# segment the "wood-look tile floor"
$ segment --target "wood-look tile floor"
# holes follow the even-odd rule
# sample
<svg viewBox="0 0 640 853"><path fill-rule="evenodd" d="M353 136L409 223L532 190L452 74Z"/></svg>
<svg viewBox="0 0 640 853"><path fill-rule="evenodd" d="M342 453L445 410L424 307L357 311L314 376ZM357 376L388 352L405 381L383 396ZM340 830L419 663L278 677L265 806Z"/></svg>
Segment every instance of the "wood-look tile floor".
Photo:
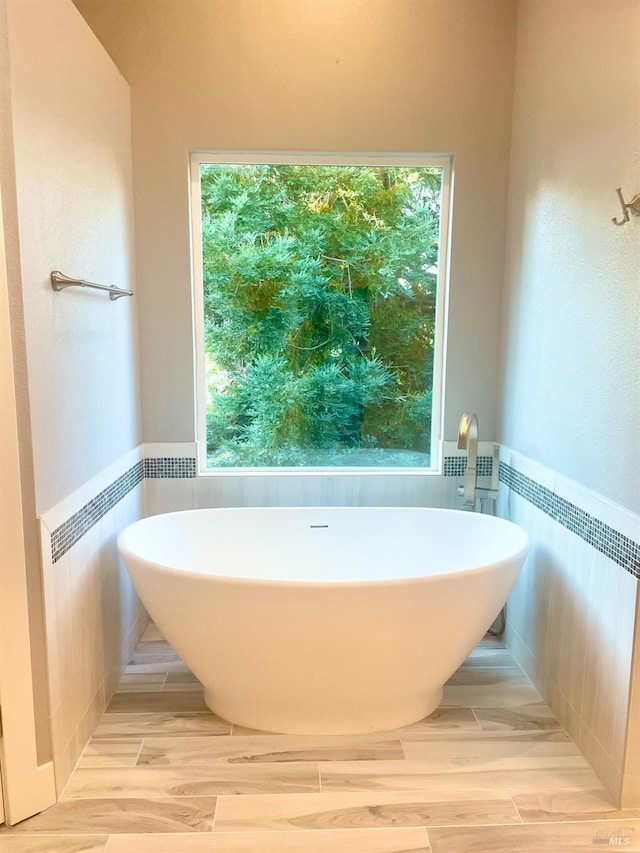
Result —
<svg viewBox="0 0 640 853"><path fill-rule="evenodd" d="M352 736L309 737L271 734L240 728L214 716L204 704L201 686L154 627L149 626L58 805L16 826L0 830L0 852L89 853L288 853L560 853L564 851L591 851L602 844L640 851L640 810L617 811L599 780L509 653L490 637L483 641L446 685L442 706L430 717L398 731Z"/></svg>

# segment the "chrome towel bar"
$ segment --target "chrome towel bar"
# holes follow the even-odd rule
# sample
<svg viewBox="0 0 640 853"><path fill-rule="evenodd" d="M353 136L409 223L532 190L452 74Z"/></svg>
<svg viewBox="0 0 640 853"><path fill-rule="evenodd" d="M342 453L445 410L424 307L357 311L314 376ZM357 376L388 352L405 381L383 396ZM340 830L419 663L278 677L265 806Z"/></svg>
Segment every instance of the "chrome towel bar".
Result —
<svg viewBox="0 0 640 853"><path fill-rule="evenodd" d="M100 290L108 292L111 300L115 300L123 296L133 296L133 291L125 289L112 285L111 286L94 283L81 279L75 279L68 276L59 271L53 271L51 274L51 281L52 287L55 291L59 291L71 286L78 286Z"/></svg>

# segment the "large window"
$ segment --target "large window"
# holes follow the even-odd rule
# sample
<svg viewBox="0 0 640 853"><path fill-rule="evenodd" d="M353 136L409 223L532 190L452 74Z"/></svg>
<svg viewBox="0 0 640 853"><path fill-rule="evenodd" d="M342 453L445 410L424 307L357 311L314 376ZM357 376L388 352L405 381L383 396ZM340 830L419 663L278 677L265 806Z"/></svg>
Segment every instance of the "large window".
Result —
<svg viewBox="0 0 640 853"><path fill-rule="evenodd" d="M319 467L431 468L439 438L449 166L448 158L393 156L350 157L195 154L192 159L192 190L199 438L206 460L202 468Z"/></svg>

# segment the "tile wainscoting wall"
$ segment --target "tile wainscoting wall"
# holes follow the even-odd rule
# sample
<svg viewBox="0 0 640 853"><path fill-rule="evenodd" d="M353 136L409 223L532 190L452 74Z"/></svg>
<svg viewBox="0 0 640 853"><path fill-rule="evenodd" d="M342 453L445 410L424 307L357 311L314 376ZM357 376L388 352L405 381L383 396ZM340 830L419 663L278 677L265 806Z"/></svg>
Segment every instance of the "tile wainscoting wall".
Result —
<svg viewBox="0 0 640 853"><path fill-rule="evenodd" d="M40 521L48 667L50 722L57 791L60 795L119 680L120 675L148 622L148 618L117 555L116 537L124 527L142 517L144 510L142 448L138 448L103 471L72 495L42 515Z"/></svg>
<svg viewBox="0 0 640 853"><path fill-rule="evenodd" d="M640 567L640 517L506 447L501 449L499 514L525 527L531 538L531 551L507 606L507 640L509 648L619 803L629 807L640 804L640 660L639 637L634 639Z"/></svg>
<svg viewBox="0 0 640 853"><path fill-rule="evenodd" d="M463 456L452 441L443 443L443 475L328 473L224 474L197 477L196 443L146 444L133 451L41 518L51 717L57 784L60 793L108 701L148 619L117 556L116 539L121 529L141 517L175 510L221 506L298 505L411 505L460 507L456 490L464 470ZM508 606L508 643L517 657L612 792L627 805L640 803L640 749L640 723L630 726L629 701L640 707L640 677L630 680L637 591L639 518L503 447L499 513L523 525L531 535L534 548ZM493 442L480 442L480 485L490 485Z"/></svg>
<svg viewBox="0 0 640 853"><path fill-rule="evenodd" d="M145 482L171 482L175 488L156 487L160 497L176 493L185 507L191 505L187 497L196 474L195 444L172 444L165 455L165 445L140 446L104 470L74 493L40 517L40 528L47 645L50 721L57 790L60 794L114 690L148 621L148 617L117 554L116 539L122 529L145 515L157 512L153 505L154 490L150 490L151 509L146 507Z"/></svg>
<svg viewBox="0 0 640 853"><path fill-rule="evenodd" d="M270 473L266 468L264 472L250 473L223 470L216 476L207 475L196 477L194 460L193 474L181 479L151 478L147 472L144 483L145 497L145 511L147 515L192 508L259 506L408 506L459 507L463 501L455 492L464 471L466 454L457 450L456 442L442 442L443 463L441 476L389 471L363 474L347 470L308 473L304 471ZM145 456L166 460L179 457L194 458L197 454L196 444L145 444ZM489 487L491 482L494 442L479 442L478 471L478 485Z"/></svg>

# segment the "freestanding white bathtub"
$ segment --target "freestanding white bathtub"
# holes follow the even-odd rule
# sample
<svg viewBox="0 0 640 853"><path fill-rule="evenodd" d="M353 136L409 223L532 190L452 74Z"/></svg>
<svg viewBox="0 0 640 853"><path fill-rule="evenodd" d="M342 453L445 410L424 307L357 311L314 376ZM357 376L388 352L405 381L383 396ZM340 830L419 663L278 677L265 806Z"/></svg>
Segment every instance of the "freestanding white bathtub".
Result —
<svg viewBox="0 0 640 853"><path fill-rule="evenodd" d="M143 604L164 635L203 684L207 705L220 716L242 726L276 732L314 734L349 734L397 728L423 718L439 706L443 686L487 630L503 606L522 566L528 547L527 534L515 524L491 516L451 510L414 508L243 508L187 511L153 516L134 523L122 532L117 544Z"/></svg>

